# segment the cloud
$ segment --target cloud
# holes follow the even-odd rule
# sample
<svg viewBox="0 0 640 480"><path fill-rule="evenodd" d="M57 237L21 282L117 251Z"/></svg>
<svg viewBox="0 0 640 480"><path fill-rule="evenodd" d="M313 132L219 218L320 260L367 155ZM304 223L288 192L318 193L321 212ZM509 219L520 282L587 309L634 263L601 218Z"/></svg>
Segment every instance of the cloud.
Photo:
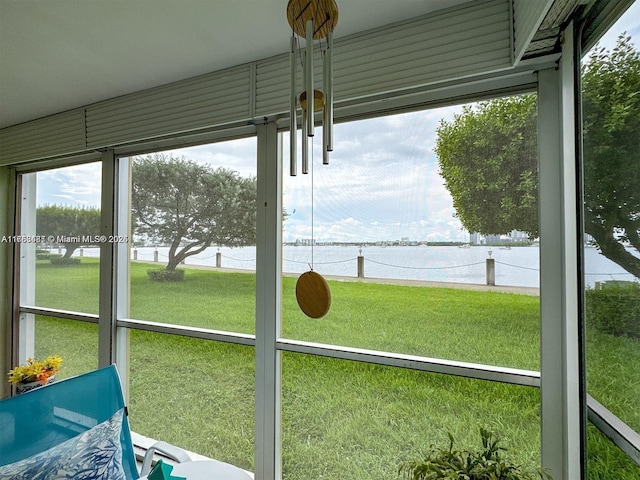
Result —
<svg viewBox="0 0 640 480"><path fill-rule="evenodd" d="M284 178L284 202L287 212L297 212L290 216L285 227L285 241L310 237L312 189L313 183L313 213L314 237L319 241L370 241L395 240L408 237L412 240L468 240L468 234L461 229L460 222L453 217L454 212L452 200L439 173L437 157L434 152L437 125L442 118L450 120L462 107L449 107L442 109L397 115L335 125L335 149L329 166L320 165L318 141L315 146L313 174ZM284 160L288 166L288 150Z"/></svg>
<svg viewBox="0 0 640 480"><path fill-rule="evenodd" d="M640 23L638 20L640 17L640 3L635 1L629 8L620 18L598 41L598 45L607 49L608 50L613 50L617 42L617 37L624 32L631 37L636 48L640 47Z"/></svg>
<svg viewBox="0 0 640 480"><path fill-rule="evenodd" d="M99 207L101 202L101 168L100 163L90 163L39 172L35 174L37 179L36 201L37 205L52 204L94 207Z"/></svg>
<svg viewBox="0 0 640 480"><path fill-rule="evenodd" d="M207 164L217 167L221 166L236 171L243 177L256 176L257 172L257 138L251 137L210 144L165 151L164 154L170 154L178 158L185 157L186 159L195 161L199 163Z"/></svg>
<svg viewBox="0 0 640 480"><path fill-rule="evenodd" d="M314 237L318 240L367 242L408 238L412 240L451 240L468 241L468 235L454 216L452 200L439 173L437 158L433 150L437 136L436 129L441 119L451 120L461 106L427 110L339 124L335 126L335 148L328 166L322 166L320 129L314 139L312 175L289 176L288 133L283 133L283 204L288 214L283 235L285 242ZM100 165L95 163L38 172L38 204L51 203L94 206L100 206ZM171 150L163 152L210 165L233 169L243 176L257 176L257 140L253 137L205 145Z"/></svg>

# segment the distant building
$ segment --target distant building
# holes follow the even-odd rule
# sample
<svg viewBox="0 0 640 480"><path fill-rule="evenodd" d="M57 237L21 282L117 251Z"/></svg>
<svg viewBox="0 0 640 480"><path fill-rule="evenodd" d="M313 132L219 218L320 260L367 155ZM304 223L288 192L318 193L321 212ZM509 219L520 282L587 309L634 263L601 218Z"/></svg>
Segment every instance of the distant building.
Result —
<svg viewBox="0 0 640 480"><path fill-rule="evenodd" d="M511 241L516 242L525 242L529 240L529 235L525 232L520 231L513 229L510 233L510 235Z"/></svg>
<svg viewBox="0 0 640 480"><path fill-rule="evenodd" d="M310 246L315 244L315 243L314 239L296 239L295 243L293 243L297 246Z"/></svg>
<svg viewBox="0 0 640 480"><path fill-rule="evenodd" d="M504 242L503 241L500 235L486 235L485 238L485 244L498 244L502 242Z"/></svg>

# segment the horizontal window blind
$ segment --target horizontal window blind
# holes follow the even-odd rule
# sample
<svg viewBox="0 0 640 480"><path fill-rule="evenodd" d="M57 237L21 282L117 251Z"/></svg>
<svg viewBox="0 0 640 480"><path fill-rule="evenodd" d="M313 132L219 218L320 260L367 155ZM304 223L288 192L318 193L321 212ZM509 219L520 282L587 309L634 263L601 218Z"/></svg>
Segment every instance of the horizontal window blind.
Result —
<svg viewBox="0 0 640 480"><path fill-rule="evenodd" d="M133 143L158 138L183 135L229 125L238 125L261 117L288 114L289 84L289 66L288 53L89 105L83 108L0 130L0 165L9 164ZM500 71L512 69L511 8L509 0L488 0L475 2L337 39L334 50L334 82L336 106L343 102L353 103L378 95L402 95L406 90L421 87L427 90L440 82L449 82ZM283 51L287 49L289 32L283 29ZM321 85L321 68L316 68L316 84ZM317 50L316 61L319 67L322 58Z"/></svg>
<svg viewBox="0 0 640 480"><path fill-rule="evenodd" d="M86 149L85 140L84 117L84 111L80 108L61 113L33 121L17 125L0 130L0 165L5 165L62 154L69 154L81 152Z"/></svg>

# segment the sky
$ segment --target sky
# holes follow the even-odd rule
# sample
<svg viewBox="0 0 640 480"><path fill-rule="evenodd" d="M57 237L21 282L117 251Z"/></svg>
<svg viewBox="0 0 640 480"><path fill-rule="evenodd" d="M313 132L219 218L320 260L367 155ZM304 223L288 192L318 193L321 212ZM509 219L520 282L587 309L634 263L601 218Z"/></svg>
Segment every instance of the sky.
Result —
<svg viewBox="0 0 640 480"><path fill-rule="evenodd" d="M469 236L455 216L452 200L439 173L437 158L433 150L437 136L436 129L440 120L451 121L462 105L339 124L335 126L334 150L328 167L321 164L320 130L315 137L312 173L302 176L299 159L297 177L289 177L288 133L284 133L283 186L283 204L288 215L282 236L285 242L313 238L317 241L340 241L367 242L399 240L405 238L418 241L469 241ZM98 164L87 164L38 173L37 205L54 204L100 206L100 173ZM256 138L248 138L232 141L168 151L164 153L234 170L243 176L256 175ZM636 2L598 43L609 50L614 47L618 35L626 31L640 47L640 2Z"/></svg>

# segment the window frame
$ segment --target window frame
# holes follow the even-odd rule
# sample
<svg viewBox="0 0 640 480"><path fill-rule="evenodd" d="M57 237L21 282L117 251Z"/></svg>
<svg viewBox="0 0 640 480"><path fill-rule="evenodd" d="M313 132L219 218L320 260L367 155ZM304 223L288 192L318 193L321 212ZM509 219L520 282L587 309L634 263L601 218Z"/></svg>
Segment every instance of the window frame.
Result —
<svg viewBox="0 0 640 480"><path fill-rule="evenodd" d="M543 345L543 352L552 352L556 360L572 366L563 378L553 374L417 357L280 339L281 277L281 251L282 139L278 132L289 128L287 119L270 118L257 125L118 147L101 153L103 168L102 233L119 234L125 226L117 223L118 213L126 200L120 192L127 173L118 167L118 158L134 154L237 138L254 131L258 141L258 228L256 274L256 335L234 334L190 327L172 326L126 318L126 297L123 293L122 253L107 245L102 266L99 317L22 305L15 298L13 327L19 339L17 316L24 312L41 314L99 324L99 366L114 362L119 364L127 393L127 332L132 328L254 346L256 350L256 440L254 452L256 478L281 478L280 425L280 358L283 351L311 354L468 377L543 388L557 399L572 375L579 376L565 350L556 344ZM391 100L382 110L377 102L355 104L336 109L336 120L342 121L430 108L453 103L461 103L534 90L547 88L547 94L567 85L567 75L557 74L555 63L549 62L541 80L537 74L521 69L504 76L465 84L452 84L443 88ZM543 395L541 425L543 445L542 465L562 472L568 465L576 469L576 459L564 448L549 453L549 438L576 438L581 428L567 421L553 423L543 420L557 413L557 405ZM564 288L579 272L569 263L559 269L547 259L541 266L541 285L550 280ZM573 305L574 296L565 298L561 295L558 301L552 301L542 315L541 338L549 338L549 328L561 318L566 326L568 312L563 309L563 298ZM541 210L540 218L566 227L570 209L568 205L564 210ZM553 124L562 124L562 106L551 99L542 123L553 117ZM577 180L569 175L564 186L541 179L541 184L557 198L563 198L564 188ZM566 130L562 141L553 141L552 151L557 158L562 157L563 141L574 145L576 139ZM554 254L577 255L575 241L568 237ZM561 400L565 406L582 404L574 395ZM51 162L52 167L73 163L73 157ZM39 169L37 163L28 168L14 167L16 174ZM541 305L547 306L548 298L541 294ZM13 279L20 278L18 268ZM20 231L18 222L13 231ZM554 326L552 335L558 334Z"/></svg>

